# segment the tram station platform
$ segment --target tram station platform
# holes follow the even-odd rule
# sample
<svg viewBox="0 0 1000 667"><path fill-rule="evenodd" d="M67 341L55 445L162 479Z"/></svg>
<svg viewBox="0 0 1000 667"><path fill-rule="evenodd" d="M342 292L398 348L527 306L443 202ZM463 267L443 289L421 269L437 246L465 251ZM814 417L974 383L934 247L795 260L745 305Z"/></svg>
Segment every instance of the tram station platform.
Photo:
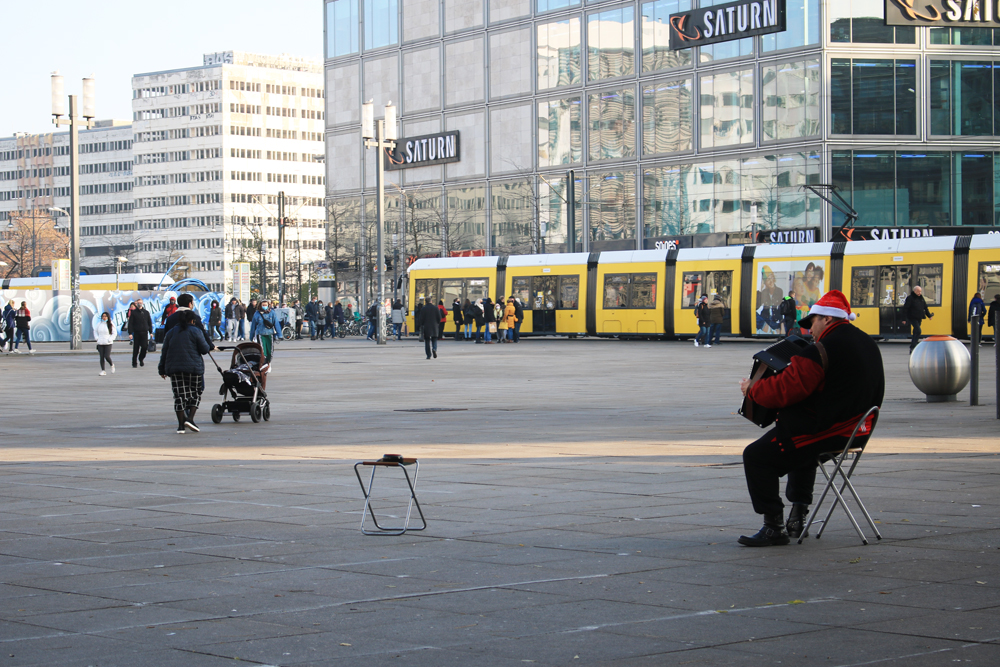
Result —
<svg viewBox="0 0 1000 667"><path fill-rule="evenodd" d="M117 374L98 377L97 354L58 354L45 343L37 355L0 358L5 388L0 441L0 667L36 665L577 665L931 665L1000 663L1000 422L995 417L993 346L982 347L979 407L969 407L967 388L956 403L927 404L908 378L906 344L882 344L888 386L882 419L854 480L885 539L864 547L839 511L820 540L765 549L741 548L735 538L760 528L747 497L739 453L761 430L737 415L740 380L762 342L728 341L706 350L687 343L544 339L489 346L441 341L438 359L427 361L417 341L392 342L382 349L360 339L321 342L299 341L279 345L268 384L272 421L211 424L209 414L220 380L209 362L197 434L176 435L169 384L155 374L155 353L142 370L129 368L126 345L116 345ZM364 536L359 530L363 500L351 465L389 452L420 459L419 495L428 530L396 537ZM389 515L406 508L404 495L383 507Z"/></svg>

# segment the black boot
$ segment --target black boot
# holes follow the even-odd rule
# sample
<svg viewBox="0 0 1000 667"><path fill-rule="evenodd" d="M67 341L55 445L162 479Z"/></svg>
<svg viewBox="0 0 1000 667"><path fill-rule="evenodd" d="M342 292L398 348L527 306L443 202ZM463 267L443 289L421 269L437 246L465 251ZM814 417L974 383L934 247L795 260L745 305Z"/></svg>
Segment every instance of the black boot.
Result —
<svg viewBox="0 0 1000 667"><path fill-rule="evenodd" d="M808 518L809 510L808 505L801 503L793 503L792 507L785 525L786 531L791 539L798 539L802 533Z"/></svg>
<svg viewBox="0 0 1000 667"><path fill-rule="evenodd" d="M200 428L196 424L194 420L194 416L197 410L197 407L191 407L187 410L184 425L185 426L195 432L200 432Z"/></svg>
<svg viewBox="0 0 1000 667"><path fill-rule="evenodd" d="M181 434L185 433L185 422L186 416L184 411L175 411L178 420L178 424L177 433Z"/></svg>
<svg viewBox="0 0 1000 667"><path fill-rule="evenodd" d="M782 513L772 515L765 515L763 527L754 536L740 536L738 542L746 546L756 547L775 546L785 545L789 544L789 537L785 530Z"/></svg>

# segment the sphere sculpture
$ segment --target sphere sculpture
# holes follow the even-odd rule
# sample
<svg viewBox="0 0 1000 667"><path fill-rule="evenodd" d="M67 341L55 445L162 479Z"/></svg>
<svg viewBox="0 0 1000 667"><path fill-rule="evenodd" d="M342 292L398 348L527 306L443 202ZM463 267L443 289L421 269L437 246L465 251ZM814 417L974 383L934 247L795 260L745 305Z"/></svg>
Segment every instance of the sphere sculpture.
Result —
<svg viewBox="0 0 1000 667"><path fill-rule="evenodd" d="M927 402L936 402L957 401L957 393L969 383L971 371L971 359L969 351L962 342L950 336L930 336L919 343L910 355L909 362L909 374L915 386L927 396Z"/></svg>

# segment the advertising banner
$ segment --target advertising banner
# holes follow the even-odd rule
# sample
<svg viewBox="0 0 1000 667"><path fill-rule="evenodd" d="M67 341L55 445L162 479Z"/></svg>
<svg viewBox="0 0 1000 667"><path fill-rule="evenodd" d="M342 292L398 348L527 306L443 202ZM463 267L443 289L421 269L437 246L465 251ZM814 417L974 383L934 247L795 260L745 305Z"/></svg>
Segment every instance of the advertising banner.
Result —
<svg viewBox="0 0 1000 667"><path fill-rule="evenodd" d="M395 141L395 149L391 152L385 151L385 170L394 170L456 162L460 162L460 144L458 130L441 133L407 138L400 138Z"/></svg>
<svg viewBox="0 0 1000 667"><path fill-rule="evenodd" d="M785 0L742 0L734 2L672 14L669 18L670 26L670 50L677 50L760 35L786 31L786 17Z"/></svg>
<svg viewBox="0 0 1000 667"><path fill-rule="evenodd" d="M251 276L250 263L242 262L233 264L233 296L238 299L241 303L247 304L250 299L250 282Z"/></svg>
<svg viewBox="0 0 1000 667"><path fill-rule="evenodd" d="M71 261L68 259L53 259L51 269L52 289L60 291L72 289L71 280Z"/></svg>
<svg viewBox="0 0 1000 667"><path fill-rule="evenodd" d="M755 324L755 333L760 334L782 333L782 319L779 310L781 303L791 289L795 292L796 308L798 312L798 319L807 314L812 305L816 303L825 291L825 260L801 260L799 261L769 261L759 263L756 283Z"/></svg>
<svg viewBox="0 0 1000 667"><path fill-rule="evenodd" d="M960 27L974 27L979 28L1000 27L994 0L885 0L884 20L886 25L893 26Z"/></svg>

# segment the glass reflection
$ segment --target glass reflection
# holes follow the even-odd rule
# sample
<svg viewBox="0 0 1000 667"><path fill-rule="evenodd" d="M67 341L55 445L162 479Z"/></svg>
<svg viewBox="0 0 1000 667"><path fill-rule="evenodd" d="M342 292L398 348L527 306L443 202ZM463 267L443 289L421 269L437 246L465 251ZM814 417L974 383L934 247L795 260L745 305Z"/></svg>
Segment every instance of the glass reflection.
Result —
<svg viewBox="0 0 1000 667"><path fill-rule="evenodd" d="M588 96L590 129L589 136L589 160L611 159L618 159L635 155L636 134L635 123L635 102L633 89L629 89L592 94Z"/></svg>
<svg viewBox="0 0 1000 667"><path fill-rule="evenodd" d="M591 250L609 249L632 247L631 244L612 243L616 241L636 239L635 195L635 173L628 171L617 171L613 172L595 173L589 176L589 196L590 244Z"/></svg>
<svg viewBox="0 0 1000 667"><path fill-rule="evenodd" d="M336 0L326 3L327 37L327 44L326 57L331 58L358 52L359 26L359 18L358 13L359 3L355 0Z"/></svg>
<svg viewBox="0 0 1000 667"><path fill-rule="evenodd" d="M815 44L819 43L819 0L786 0L786 31L761 36L762 51L767 52Z"/></svg>
<svg viewBox="0 0 1000 667"><path fill-rule="evenodd" d="M692 113L691 78L676 80L664 80L652 82L643 87L643 151L644 155L690 150L692 146Z"/></svg>
<svg viewBox="0 0 1000 667"><path fill-rule="evenodd" d="M790 139L818 135L820 130L820 68L818 58L810 60L769 65L762 67L762 130L764 140Z"/></svg>
<svg viewBox="0 0 1000 667"><path fill-rule="evenodd" d="M711 148L749 143L753 143L754 100L753 69L705 75L701 77L700 123L701 148Z"/></svg>
<svg viewBox="0 0 1000 667"><path fill-rule="evenodd" d="M398 0L364 0L364 15L365 49L373 49L398 43Z"/></svg>
<svg viewBox="0 0 1000 667"><path fill-rule="evenodd" d="M588 20L587 48L588 54L588 77L590 81L628 75L634 73L634 8L629 6L589 15Z"/></svg>
<svg viewBox="0 0 1000 667"><path fill-rule="evenodd" d="M579 97L538 102L538 163L540 167L576 163L582 160L581 111L581 101Z"/></svg>
<svg viewBox="0 0 1000 667"><path fill-rule="evenodd" d="M692 9L691 0L658 0L642 4L642 71L645 72L684 66L691 63L691 49L672 51L669 47L669 36L670 32L669 15Z"/></svg>
<svg viewBox="0 0 1000 667"><path fill-rule="evenodd" d="M580 40L581 22L578 17L537 25L537 69L538 89L540 90L581 83L581 45Z"/></svg>

